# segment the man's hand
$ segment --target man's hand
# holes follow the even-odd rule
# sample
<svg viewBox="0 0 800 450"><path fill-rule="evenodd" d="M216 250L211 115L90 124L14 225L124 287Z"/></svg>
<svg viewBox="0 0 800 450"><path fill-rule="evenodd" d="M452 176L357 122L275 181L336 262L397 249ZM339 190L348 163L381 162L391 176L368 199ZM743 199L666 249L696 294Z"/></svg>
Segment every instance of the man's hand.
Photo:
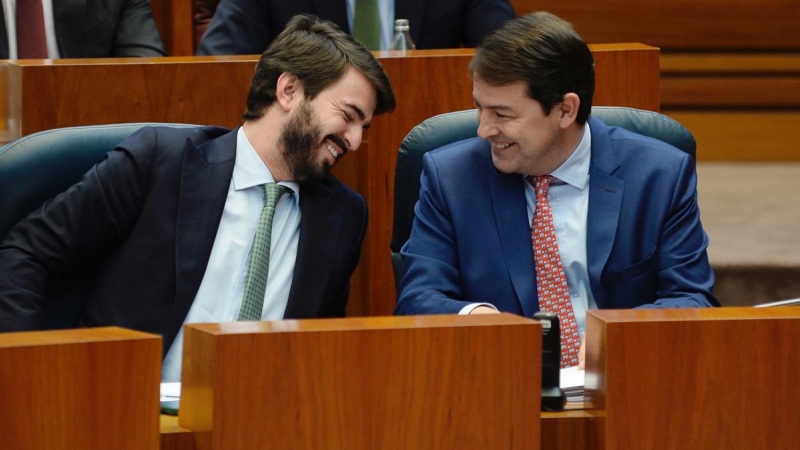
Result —
<svg viewBox="0 0 800 450"><path fill-rule="evenodd" d="M579 356L579 361L578 368L581 370L585 370L585 333L582 333L580 337L581 341L581 343L578 358Z"/></svg>
<svg viewBox="0 0 800 450"><path fill-rule="evenodd" d="M485 314L499 314L500 312L492 308L485 306L478 306L470 312L470 315Z"/></svg>

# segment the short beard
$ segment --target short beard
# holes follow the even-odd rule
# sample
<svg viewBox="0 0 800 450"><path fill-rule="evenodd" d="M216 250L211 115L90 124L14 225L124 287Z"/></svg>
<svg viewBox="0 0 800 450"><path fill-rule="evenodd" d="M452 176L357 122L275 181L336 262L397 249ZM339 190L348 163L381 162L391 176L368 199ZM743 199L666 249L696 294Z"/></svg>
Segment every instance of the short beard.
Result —
<svg viewBox="0 0 800 450"><path fill-rule="evenodd" d="M321 126L315 116L313 110L307 101L303 101L296 113L292 115L284 126L280 135L279 144L281 146L286 164L296 182L303 184L320 180L327 176L331 166L326 161L318 162L318 149L321 144Z"/></svg>

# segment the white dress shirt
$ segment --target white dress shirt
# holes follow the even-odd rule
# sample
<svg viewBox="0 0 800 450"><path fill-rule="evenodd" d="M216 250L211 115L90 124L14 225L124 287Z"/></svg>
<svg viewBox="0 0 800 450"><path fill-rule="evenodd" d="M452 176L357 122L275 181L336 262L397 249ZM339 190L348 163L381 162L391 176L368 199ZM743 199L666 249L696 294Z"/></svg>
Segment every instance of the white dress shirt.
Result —
<svg viewBox="0 0 800 450"><path fill-rule="evenodd" d="M264 196L260 185L274 181L272 174L255 151L240 127L237 133L236 157L232 178L220 223L204 276L197 294L184 323L230 322L237 319L242 301L251 247L264 201ZM261 320L282 320L285 313L292 281L298 246L301 214L299 206L299 185L293 182L279 182L291 189L294 193L282 196L276 207L272 228L269 273ZM180 382L183 333L181 329L162 363L162 382Z"/></svg>
<svg viewBox="0 0 800 450"><path fill-rule="evenodd" d="M579 333L585 333L586 313L587 309L597 309L591 290L588 272L587 252L586 248L589 193L589 170L591 159L591 133L588 123L584 128L584 134L576 149L565 162L550 174L555 178L548 189L548 200L551 206L555 231L560 255L564 268ZM528 216L528 224L532 223L536 207L536 194L533 186L527 179L524 183ZM468 314L478 306L495 307L489 304L473 303L464 307L458 314Z"/></svg>

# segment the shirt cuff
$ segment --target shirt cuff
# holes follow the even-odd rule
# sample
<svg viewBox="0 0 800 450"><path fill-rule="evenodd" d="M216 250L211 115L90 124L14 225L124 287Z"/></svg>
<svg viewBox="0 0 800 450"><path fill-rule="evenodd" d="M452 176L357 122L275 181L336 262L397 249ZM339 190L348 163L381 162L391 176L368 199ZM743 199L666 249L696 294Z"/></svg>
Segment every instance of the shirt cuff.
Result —
<svg viewBox="0 0 800 450"><path fill-rule="evenodd" d="M478 307L483 306L491 308L497 311L497 309L494 305L486 303L471 303L461 309L458 314L461 315L467 315L471 314L472 311Z"/></svg>

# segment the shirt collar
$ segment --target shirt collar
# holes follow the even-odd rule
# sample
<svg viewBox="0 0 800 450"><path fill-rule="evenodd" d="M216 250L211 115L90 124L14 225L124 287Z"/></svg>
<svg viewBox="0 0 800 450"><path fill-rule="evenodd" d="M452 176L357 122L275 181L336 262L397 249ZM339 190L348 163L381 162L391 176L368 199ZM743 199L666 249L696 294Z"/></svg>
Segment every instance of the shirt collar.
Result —
<svg viewBox="0 0 800 450"><path fill-rule="evenodd" d="M269 169L257 153L247 138L241 126L237 132L236 155L235 163L233 173L233 188L237 191L260 185L267 183L275 183L274 178ZM299 193L300 191L298 182L279 182L278 184L289 187L293 192L299 205Z"/></svg>
<svg viewBox="0 0 800 450"><path fill-rule="evenodd" d="M583 135L576 149L564 163L551 173L552 176L565 183L573 186L581 190L584 189L588 181L589 172L591 157L591 133L588 121L584 127Z"/></svg>

